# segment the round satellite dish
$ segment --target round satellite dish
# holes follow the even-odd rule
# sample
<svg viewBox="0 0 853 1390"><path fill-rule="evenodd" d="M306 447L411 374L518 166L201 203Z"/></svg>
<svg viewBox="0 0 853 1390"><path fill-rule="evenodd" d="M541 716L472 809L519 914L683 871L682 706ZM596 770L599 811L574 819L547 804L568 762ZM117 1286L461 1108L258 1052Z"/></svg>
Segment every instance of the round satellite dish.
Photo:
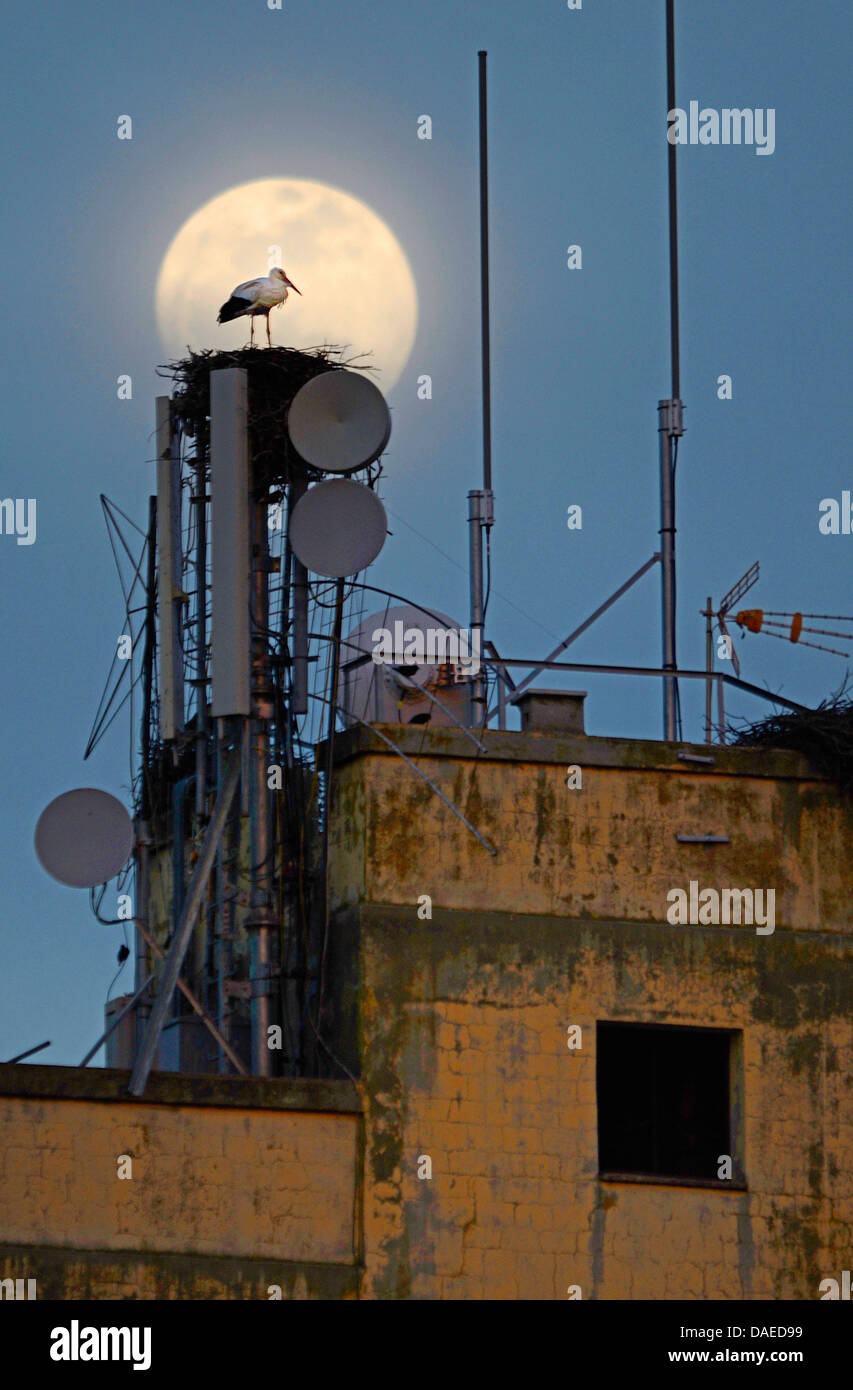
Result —
<svg viewBox="0 0 853 1390"><path fill-rule="evenodd" d="M348 472L368 465L382 453L390 437L391 421L387 403L378 388L366 377L354 372L338 369L317 375L304 385L294 397L288 412L288 430L291 441L303 460L317 469L334 472Z"/></svg>
<svg viewBox="0 0 853 1390"><path fill-rule="evenodd" d="M63 884L73 887L92 887L108 881L124 866L132 849L134 836L132 820L122 803L109 793L92 788L68 791L51 802L39 816L34 835L36 855L46 872Z"/></svg>
<svg viewBox="0 0 853 1390"><path fill-rule="evenodd" d="M341 639L338 687L338 707L347 717L370 722L410 723L427 720L434 725L449 725L454 721L420 690L429 690L460 722L464 722L468 688L464 682L450 684L441 677L447 674L447 667L437 662L438 652L430 651L430 633L459 633L461 624L438 609L425 610L412 605L390 605L363 619ZM392 658L378 663L373 658L379 636L391 647ZM423 652L412 650L418 633L424 634ZM402 684L395 679L398 672L403 673L411 684Z"/></svg>
<svg viewBox="0 0 853 1390"><path fill-rule="evenodd" d="M292 513L289 530L290 543L297 557L309 570L328 578L341 578L353 575L366 568L381 552L387 533L387 517L383 506L376 493L363 484L347 480L332 480L319 483L301 496Z"/></svg>

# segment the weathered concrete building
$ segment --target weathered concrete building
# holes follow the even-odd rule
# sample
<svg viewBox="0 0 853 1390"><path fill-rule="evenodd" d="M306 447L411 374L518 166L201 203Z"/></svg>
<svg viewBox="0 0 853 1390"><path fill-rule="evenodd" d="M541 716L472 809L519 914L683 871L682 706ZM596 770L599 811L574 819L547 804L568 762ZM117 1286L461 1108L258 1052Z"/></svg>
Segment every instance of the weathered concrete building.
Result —
<svg viewBox="0 0 853 1390"><path fill-rule="evenodd" d="M853 986L850 919L853 812L836 790L797 754L590 737L540 725L567 717L532 701L521 733L486 732L482 754L455 728L381 727L469 820L494 853L388 747L363 728L338 736L331 836L327 1035L340 1080L274 1080L154 1075L142 1101L125 1096L127 1074L32 1066L0 1067L0 1128L4 1166L0 1202L0 1277L37 1277L41 1297L164 1297L285 1297L469 1299L816 1299L820 1282L848 1266L853 1228ZM697 922L678 921L675 890L683 890ZM132 1179L116 1176L121 1155L132 1157Z"/></svg>

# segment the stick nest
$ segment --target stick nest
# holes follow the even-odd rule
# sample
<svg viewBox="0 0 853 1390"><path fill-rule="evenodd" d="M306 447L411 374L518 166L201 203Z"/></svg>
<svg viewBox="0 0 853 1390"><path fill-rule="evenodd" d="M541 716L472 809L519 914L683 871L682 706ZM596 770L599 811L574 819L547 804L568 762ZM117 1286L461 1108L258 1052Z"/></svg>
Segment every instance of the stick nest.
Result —
<svg viewBox="0 0 853 1390"><path fill-rule="evenodd" d="M232 351L188 351L187 357L160 366L157 373L173 381L173 408L183 433L194 438L196 457L209 462L210 426L210 371L231 367L245 368L248 375L248 407L250 444L255 490L265 492L273 484L285 485L295 478L322 476L303 462L291 445L287 429L287 414L293 398L302 386L319 374L338 369L376 370L352 358L344 358L344 348L326 345L303 351L284 347L254 348Z"/></svg>
<svg viewBox="0 0 853 1390"><path fill-rule="evenodd" d="M846 796L853 796L853 702L844 689L830 697L813 710L778 714L748 725L729 728L732 743L748 747L787 749L802 753L818 771L834 781Z"/></svg>

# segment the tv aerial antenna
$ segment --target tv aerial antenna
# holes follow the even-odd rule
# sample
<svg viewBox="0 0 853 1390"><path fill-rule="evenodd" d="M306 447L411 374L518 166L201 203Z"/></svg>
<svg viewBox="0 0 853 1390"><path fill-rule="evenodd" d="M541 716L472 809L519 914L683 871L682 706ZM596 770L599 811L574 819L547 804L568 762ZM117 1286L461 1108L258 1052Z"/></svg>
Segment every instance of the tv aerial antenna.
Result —
<svg viewBox="0 0 853 1390"><path fill-rule="evenodd" d="M759 576L759 564L757 560L728 592L722 599L716 615L721 634L728 639L729 648L736 675L740 676L740 662L726 623L726 619L731 609L758 580Z"/></svg>
<svg viewBox="0 0 853 1390"><path fill-rule="evenodd" d="M727 656L731 659L736 677L740 676L740 661L727 625L727 618L734 605L757 583L759 576L759 562L755 561L750 567L723 597L718 608L714 611L712 598L708 596L703 615L706 619L706 666L709 676L706 688L705 742L713 742L712 697L714 681L710 678L714 668L714 621L721 635L726 641ZM723 681L717 680L718 713L718 735L720 742L725 743L725 714Z"/></svg>

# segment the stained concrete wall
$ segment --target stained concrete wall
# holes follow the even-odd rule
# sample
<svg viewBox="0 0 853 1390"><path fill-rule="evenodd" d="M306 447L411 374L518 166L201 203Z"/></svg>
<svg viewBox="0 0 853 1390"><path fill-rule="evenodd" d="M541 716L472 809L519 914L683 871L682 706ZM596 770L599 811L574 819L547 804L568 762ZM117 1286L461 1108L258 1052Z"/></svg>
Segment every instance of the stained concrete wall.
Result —
<svg viewBox="0 0 853 1390"><path fill-rule="evenodd" d="M362 1073L366 1105L364 1296L434 1298L565 1298L573 1285L588 1299L816 1298L819 1281L846 1266L853 1234L853 983L849 913L853 816L834 790L795 755L715 749L713 767L681 761L667 744L488 733L481 757L454 731L386 729L499 851L493 857L409 769L361 731L340 742L333 829L332 887L338 1043ZM718 1027L736 1031L739 1107L734 1126L747 1180L742 1187L603 1180L598 1171L595 1025L606 1020ZM773 935L757 936L753 928L672 926L666 922L667 892L692 880L703 886L777 888L777 924ZM678 843L677 834L727 835L730 843L710 848ZM582 790L567 789L567 766L582 767ZM567 1025L582 1026L582 1049L567 1048ZM417 915L422 895L432 898L432 920ZM418 1179L418 1160L431 1158L432 1178Z"/></svg>
<svg viewBox="0 0 853 1390"><path fill-rule="evenodd" d="M0 1241L1 1277L37 1277L41 1297L266 1297L269 1284L280 1285L283 1297L354 1296L360 1211L356 1200L360 1144L360 1100L349 1083L271 1081L152 1075L142 1102L126 1096L128 1073L31 1066L0 1067ZM121 1155L132 1158L131 1178L119 1178Z"/></svg>
<svg viewBox="0 0 853 1390"><path fill-rule="evenodd" d="M426 892L438 906L655 922L665 920L667 891L697 879L704 885L775 887L777 923L800 930L849 933L853 810L798 754L715 747L713 767L680 761L677 749L666 744L614 739L486 733L487 753L478 757L461 732L382 727L454 803L498 853L492 858L465 826L403 762L373 739L366 784L360 758L371 745L371 734L361 729L338 741L339 768L334 836L333 905L367 902L411 903ZM709 847L676 841L676 835L727 836L730 842ZM568 790L567 767L581 767L583 788Z"/></svg>
<svg viewBox="0 0 853 1390"><path fill-rule="evenodd" d="M493 856L415 774L367 732L339 736L331 834L326 1040L360 1083L153 1075L142 1102L126 1096L128 1074L24 1065L0 1067L0 1278L37 1278L41 1297L260 1297L275 1283L286 1298L563 1299L575 1285L586 1299L816 1298L819 1282L848 1267L853 1225L853 999L850 916L853 816L834 788L794 755L715 748L713 766L686 762L667 744L531 734L487 734L481 755L457 731L385 727L497 851ZM725 1028L735 1034L734 1144L745 1179L737 1185L607 1179L600 1173L597 1148L596 1033L599 1022L617 1021ZM667 893L692 881L707 887L776 888L776 931L762 937L749 927L668 925ZM727 837L713 848L679 842L679 834ZM116 1177L121 1153L133 1157L133 1179ZM567 787L567 767L582 769L582 789ZM581 1049L567 1048L568 1025L581 1028Z"/></svg>

